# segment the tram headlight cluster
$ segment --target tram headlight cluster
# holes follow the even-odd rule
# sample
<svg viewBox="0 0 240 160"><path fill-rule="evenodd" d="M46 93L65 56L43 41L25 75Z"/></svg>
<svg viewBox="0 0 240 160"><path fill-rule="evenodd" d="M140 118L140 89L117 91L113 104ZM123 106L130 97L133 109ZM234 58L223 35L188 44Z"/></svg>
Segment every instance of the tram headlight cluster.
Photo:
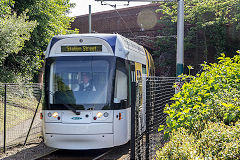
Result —
<svg viewBox="0 0 240 160"><path fill-rule="evenodd" d="M60 114L58 113L60 112L52 111L48 111L46 114L46 116L45 121L50 122L54 122L52 121L57 122L61 122L61 118L62 119Z"/></svg>
<svg viewBox="0 0 240 160"><path fill-rule="evenodd" d="M105 117L106 119L109 115L109 113L108 112L102 113L103 112L100 112L96 113L96 116L92 118L95 120L97 120L97 118Z"/></svg>
<svg viewBox="0 0 240 160"><path fill-rule="evenodd" d="M96 115L97 118L101 118L102 116L107 117L108 117L109 113L107 112L106 112L103 114L102 112L98 112Z"/></svg>
<svg viewBox="0 0 240 160"><path fill-rule="evenodd" d="M49 112L48 115L48 117L52 117L56 118L60 116L59 115L58 112L54 112L54 113Z"/></svg>

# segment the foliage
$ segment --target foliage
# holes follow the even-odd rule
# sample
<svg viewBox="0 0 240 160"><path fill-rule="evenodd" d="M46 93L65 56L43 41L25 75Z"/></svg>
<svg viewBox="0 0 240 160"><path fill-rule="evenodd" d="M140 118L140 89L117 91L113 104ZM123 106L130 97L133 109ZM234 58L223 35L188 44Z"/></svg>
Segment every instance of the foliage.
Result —
<svg viewBox="0 0 240 160"><path fill-rule="evenodd" d="M30 39L31 35L32 32L37 25L37 21L29 21L28 16L26 16L26 13L23 13L18 16L16 14L12 14L12 15L7 14L1 17L0 18L0 54L0 64L1 68L0 71L1 75L5 75L0 77L0 82L9 82L9 80L14 80L10 82L14 82L17 73L13 71L19 66L15 65L20 62L15 58L18 56L19 51L21 51L24 46L25 42ZM10 63L12 62L8 61L8 57L12 57L15 60L14 67L11 67L11 72L8 71L10 67L6 67L6 63ZM5 8L6 9L4 13L8 13L9 12L9 8ZM3 12L4 9L1 11Z"/></svg>
<svg viewBox="0 0 240 160"><path fill-rule="evenodd" d="M166 143L164 147L157 152L157 159L240 159L240 121L234 126L228 126L222 123L218 123L208 122L206 127L200 134L200 138L197 138L191 134L189 134L187 130L183 128L178 129L171 134L171 140L167 143Z"/></svg>
<svg viewBox="0 0 240 160"><path fill-rule="evenodd" d="M226 124L233 124L240 119L240 54L233 57L234 58L225 57L223 53L221 58L219 58L220 62L208 65L206 63L202 65L204 71L200 74L195 77L191 76L182 76L183 79L189 78L193 79L189 82L186 82L183 86L180 92L174 95L174 96L171 100L175 101L171 105L167 105L164 112L169 115L166 120L167 126L165 129L165 134L167 137L170 133L178 128L182 127L186 129L191 133L199 137L201 131L204 129L207 121L219 122L223 122ZM161 126L159 130L164 129L164 126Z"/></svg>
<svg viewBox="0 0 240 160"><path fill-rule="evenodd" d="M7 15L11 13L11 9L9 5L13 5L14 3L14 1L12 0L1 0L0 3L0 17L2 17L3 19L4 15Z"/></svg>
<svg viewBox="0 0 240 160"><path fill-rule="evenodd" d="M0 48L1 53L0 60L0 64L2 67L0 70L1 73L10 73L4 77L0 78L0 82L15 82L21 77L22 80L27 81L31 80L35 74L37 74L43 63L44 54L43 53L46 49L48 43L53 35L62 34L66 34L75 32L69 30L70 26L70 22L72 22L73 18L68 17L67 14L70 8L74 6L67 0L4 0L0 2L1 23L0 30L1 28L0 36L5 38L0 40L1 47Z"/></svg>
<svg viewBox="0 0 240 160"><path fill-rule="evenodd" d="M67 29L71 28L70 27L70 23L75 19L70 17L66 15L69 10L73 5L69 3L69 0L30 0L26 1L20 0L15 0L14 11L16 11L18 14L26 10L29 10L28 15L29 16L31 20L36 20L39 24L35 30L34 31L31 38L30 44L27 44L28 48L27 51L32 51L39 50L43 51L45 50L48 43L53 36L57 34L65 34L73 32Z"/></svg>
<svg viewBox="0 0 240 160"><path fill-rule="evenodd" d="M165 16L165 17L161 19L162 20L158 22L163 26L161 30L158 31L158 34L161 35L155 42L155 47L158 48L157 50L153 52L153 56L156 57L159 57L157 61L155 57L155 61L155 66L160 73L158 73L158 75L163 76L170 76L174 77L175 75L175 66L173 66L171 65L175 63L176 55L176 23L171 22L171 20L170 18ZM169 67L170 69L170 70L168 69Z"/></svg>
<svg viewBox="0 0 240 160"><path fill-rule="evenodd" d="M70 22L74 19L69 17L68 18L67 13L73 5L67 0L31 0L25 1L19 0L15 0L14 11L16 11L18 14L25 10L29 10L28 15L31 20L36 20L39 24L34 30L31 36L31 39L27 42L26 42L25 46L20 54L18 58L22 60L23 58L26 63L21 63L21 73L26 73L26 75L32 74L37 74L43 63L44 54L43 53L46 49L47 45L52 37L55 35L73 33L73 32L69 30L70 26Z"/></svg>
<svg viewBox="0 0 240 160"><path fill-rule="evenodd" d="M0 29L1 27L0 37L1 41L0 42L0 52L2 53L0 56L0 65L2 66L5 59L9 54L16 54L21 50L24 45L24 42L30 38L31 34L31 33L36 26L37 25L36 21L27 21L28 18L25 13L17 17L16 14L12 15L7 15L3 18L0 18Z"/></svg>
<svg viewBox="0 0 240 160"><path fill-rule="evenodd" d="M176 44L176 31L177 33L176 27L176 23L171 22L171 19L169 17L165 16L163 16L159 22L160 23L163 25L162 29L157 32L161 35L163 35L157 39L156 43L155 43L158 48L159 46L159 50L155 51L154 54L155 55L162 53L169 53L169 51L174 52L175 54Z"/></svg>
<svg viewBox="0 0 240 160"><path fill-rule="evenodd" d="M210 0L212 1L206 0L185 0L184 2L185 8L184 13L185 11L185 20L191 23L192 24L197 23L197 25L205 26L210 25L217 22L231 23L235 22L239 22L240 13L239 12L239 1L237 0ZM177 3L173 2L169 3L165 4L167 5L163 5L161 11L165 14L173 16L172 21L176 22L177 20Z"/></svg>
<svg viewBox="0 0 240 160"><path fill-rule="evenodd" d="M186 54L185 58L191 58L191 61L195 61L189 65L196 65L193 67L197 69L199 68L197 64L202 63L204 61L211 62L215 62L217 58L222 53L227 53L231 56L234 55L240 44L240 40L239 36L240 30L240 9L239 0L184 0L184 6L185 34L184 45ZM161 12L164 16L160 16L160 22L164 30L168 29L172 33L165 34L161 31L162 35L167 36L172 35L176 35L177 9L179 3L173 2L159 2L161 8L156 11ZM175 51L176 40L172 40L171 43L165 43L164 40L166 39L159 39L155 44L161 48L170 48L163 52L170 52ZM158 56L162 54L162 52L157 52Z"/></svg>
<svg viewBox="0 0 240 160"><path fill-rule="evenodd" d="M193 135L189 135L185 129L183 128L179 128L178 130L174 131L171 135L171 139L169 142L165 143L164 147L160 149L157 153L156 159L167 159L165 160L174 159L190 159L190 157L196 157L197 155L197 147L194 145L195 141L194 137Z"/></svg>

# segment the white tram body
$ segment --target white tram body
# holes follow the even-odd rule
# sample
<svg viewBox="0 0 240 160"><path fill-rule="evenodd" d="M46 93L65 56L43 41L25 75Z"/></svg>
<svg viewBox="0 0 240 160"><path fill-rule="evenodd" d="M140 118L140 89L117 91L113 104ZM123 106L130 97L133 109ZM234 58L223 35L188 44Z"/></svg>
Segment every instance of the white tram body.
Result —
<svg viewBox="0 0 240 160"><path fill-rule="evenodd" d="M108 148L121 145L127 143L130 139L131 135L131 82L137 80L136 76L143 79L142 88L142 103L141 105L143 116L145 111L145 88L144 77L149 76L154 73L152 58L148 52L140 45L118 34L77 34L75 35L63 35L53 37L46 51L45 78L45 95L42 113L43 119L43 129L44 141L46 145L54 148L78 150ZM79 85L83 83L83 76L87 74L89 77L89 83L94 86L94 89L84 91L79 89Z"/></svg>

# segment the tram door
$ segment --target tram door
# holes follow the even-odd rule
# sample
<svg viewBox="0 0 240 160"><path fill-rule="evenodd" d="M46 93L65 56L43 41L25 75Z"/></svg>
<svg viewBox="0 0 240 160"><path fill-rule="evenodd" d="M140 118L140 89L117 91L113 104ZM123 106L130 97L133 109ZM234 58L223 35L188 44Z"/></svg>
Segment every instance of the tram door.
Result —
<svg viewBox="0 0 240 160"><path fill-rule="evenodd" d="M130 113L131 109L129 103L129 63L122 59L117 59L116 74L115 79L114 98L114 145L120 145L125 143L129 141L130 139L130 129L131 131L130 125L131 121L130 117Z"/></svg>

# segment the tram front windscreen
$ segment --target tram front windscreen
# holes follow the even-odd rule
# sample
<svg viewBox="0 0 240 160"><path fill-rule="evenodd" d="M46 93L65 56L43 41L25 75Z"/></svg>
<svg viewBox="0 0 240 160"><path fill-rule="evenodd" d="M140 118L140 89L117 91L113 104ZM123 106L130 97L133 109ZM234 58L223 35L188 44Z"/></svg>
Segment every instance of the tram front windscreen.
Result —
<svg viewBox="0 0 240 160"><path fill-rule="evenodd" d="M112 58L96 57L77 57L68 58L58 58L52 59L49 63L49 73L47 77L49 81L47 81L48 89L47 93L48 95L49 107L53 109L67 109L65 105L70 106L80 110L91 109L101 109L108 104L110 104L110 101L112 86L114 62ZM105 109L109 109L108 107Z"/></svg>

